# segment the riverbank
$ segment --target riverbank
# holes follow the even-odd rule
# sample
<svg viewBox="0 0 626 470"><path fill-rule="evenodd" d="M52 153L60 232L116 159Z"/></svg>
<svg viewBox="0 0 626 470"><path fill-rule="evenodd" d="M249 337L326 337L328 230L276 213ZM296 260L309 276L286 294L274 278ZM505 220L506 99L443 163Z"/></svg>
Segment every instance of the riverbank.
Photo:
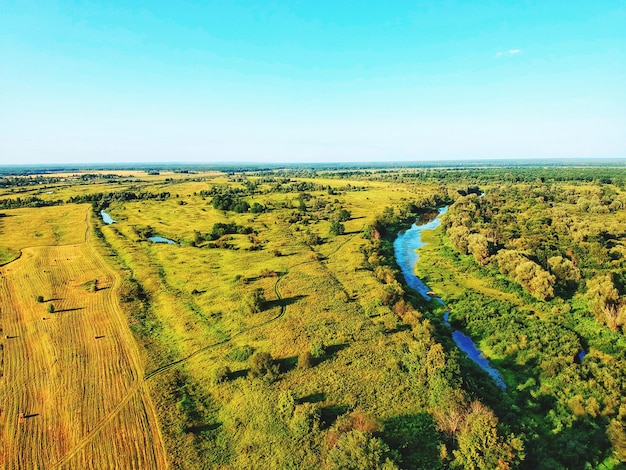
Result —
<svg viewBox="0 0 626 470"><path fill-rule="evenodd" d="M448 206L438 209L438 215L435 219L419 225L414 223L411 228L398 234L394 242L394 250L396 261L403 274L406 284L415 290L427 301L434 299L438 300L444 308L445 313L442 320L446 326L451 327L448 321L449 311L444 301L440 298L441 294L437 294L421 278L416 275L416 265L420 259L426 259L422 251L427 244L422 237L424 233L433 232L441 225L441 216L447 212ZM452 330L452 337L457 347L466 354L468 358L476 364L492 378L498 387L506 390L506 384L500 373L489 361L469 336L458 330Z"/></svg>

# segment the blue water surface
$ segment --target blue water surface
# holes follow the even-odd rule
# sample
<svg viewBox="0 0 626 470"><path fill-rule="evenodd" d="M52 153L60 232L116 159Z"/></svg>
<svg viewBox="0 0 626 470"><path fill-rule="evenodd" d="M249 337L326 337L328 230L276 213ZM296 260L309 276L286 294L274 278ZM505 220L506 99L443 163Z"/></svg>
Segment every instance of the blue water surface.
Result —
<svg viewBox="0 0 626 470"><path fill-rule="evenodd" d="M112 224L116 222L110 215L103 210L100 211L103 221L107 224Z"/></svg>
<svg viewBox="0 0 626 470"><path fill-rule="evenodd" d="M399 234L394 243L394 252L396 260L401 269L406 283L415 290L427 300L431 300L431 296L427 293L432 290L415 275L415 265L419 257L417 250L426 245L421 239L421 233L426 230L434 230L441 225L440 217L447 211L448 207L439 208L438 217L427 223L420 225L415 224L409 229ZM498 370L486 359L470 337L455 329L451 335L458 348L464 352L467 356L491 377L500 388L506 389L506 384ZM445 311L443 321L446 326L451 327L449 320L450 311ZM435 297L441 304L445 305L442 299Z"/></svg>
<svg viewBox="0 0 626 470"><path fill-rule="evenodd" d="M157 236L152 236L154 237L150 237L149 240L156 243L163 243L172 244L176 244L176 242L172 240L163 237Z"/></svg>

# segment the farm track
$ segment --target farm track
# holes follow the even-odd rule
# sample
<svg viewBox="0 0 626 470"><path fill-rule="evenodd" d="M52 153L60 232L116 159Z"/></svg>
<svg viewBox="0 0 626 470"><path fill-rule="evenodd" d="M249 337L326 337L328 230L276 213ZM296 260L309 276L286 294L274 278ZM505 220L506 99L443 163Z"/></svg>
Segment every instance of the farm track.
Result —
<svg viewBox="0 0 626 470"><path fill-rule="evenodd" d="M134 468L139 469L168 468L155 409L142 380L143 370L138 349L115 295L120 279L107 265L89 242L91 228L87 217L84 243L71 245L24 248L21 257L0 269L0 317L4 330L1 342L3 355L0 373L0 426L1 445L0 469L28 468ZM98 292L90 292L83 284L98 278ZM104 430L108 431L105 439L93 440ZM55 306L55 313L47 313L49 303ZM35 300L41 294L47 301L41 304Z"/></svg>

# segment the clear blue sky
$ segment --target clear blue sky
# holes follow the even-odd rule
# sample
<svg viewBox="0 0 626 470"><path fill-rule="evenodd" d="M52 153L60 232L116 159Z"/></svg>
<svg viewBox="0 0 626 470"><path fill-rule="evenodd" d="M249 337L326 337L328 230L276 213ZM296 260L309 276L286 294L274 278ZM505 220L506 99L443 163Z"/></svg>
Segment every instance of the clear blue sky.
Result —
<svg viewBox="0 0 626 470"><path fill-rule="evenodd" d="M0 163L187 161L192 162L255 161L383 161L485 158L566 157L626 157L626 4L625 0L427 1L207 1L0 1Z"/></svg>

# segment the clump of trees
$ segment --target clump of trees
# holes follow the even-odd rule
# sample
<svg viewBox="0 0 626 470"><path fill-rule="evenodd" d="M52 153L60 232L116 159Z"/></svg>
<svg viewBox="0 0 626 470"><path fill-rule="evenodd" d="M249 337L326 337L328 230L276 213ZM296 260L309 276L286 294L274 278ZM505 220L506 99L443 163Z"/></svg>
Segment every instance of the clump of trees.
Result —
<svg viewBox="0 0 626 470"><path fill-rule="evenodd" d="M327 467L333 469L351 469L355 470L366 469L392 470L398 468L394 462L388 445L381 439L375 436L381 429L380 423L360 410L356 410L350 414L339 417L327 436L327 444L330 449L326 459Z"/></svg>
<svg viewBox="0 0 626 470"><path fill-rule="evenodd" d="M594 277L587 282L587 295L589 308L596 318L605 323L612 331L618 331L618 328L626 324L626 309L623 303L615 282L613 273L609 273Z"/></svg>
<svg viewBox="0 0 626 470"><path fill-rule="evenodd" d="M30 208L34 208L52 206L64 204L62 200L42 200L41 198L34 196L22 199L21 197L13 198L0 199L0 209L12 209L29 207Z"/></svg>
<svg viewBox="0 0 626 470"><path fill-rule="evenodd" d="M220 210L229 211L240 213L244 213L250 211L250 204L243 199L235 195L230 192L225 192L220 194L213 195L212 204L213 208ZM258 205L254 210L259 210Z"/></svg>
<svg viewBox="0 0 626 470"><path fill-rule="evenodd" d="M556 279L554 275L548 272L536 263L521 254L515 250L507 250L503 249L498 252L496 259L500 272L509 277L520 285L532 295L541 300L550 300L554 295L554 286Z"/></svg>
<svg viewBox="0 0 626 470"><path fill-rule="evenodd" d="M164 201L170 198L170 192L165 192L155 193L143 191L138 192L126 190L122 191L114 192L103 192L73 196L66 202L79 204L84 203L91 203L93 208L96 212L107 208L111 204L115 202L121 202L134 201L149 200Z"/></svg>
<svg viewBox="0 0 626 470"><path fill-rule="evenodd" d="M619 245L621 228L611 225L595 226L585 221L590 208L581 206L585 199L592 198L604 207L611 207L621 200L619 195L609 187L580 191L549 186L540 182L535 184L504 185L491 189L487 195L480 197L470 191L462 191L443 219L443 225L452 246L460 253L472 256L478 264L494 267L537 299L545 301L562 294L571 295L582 286L584 281L599 275L604 275L607 268L626 268L623 254L625 247ZM610 318L618 315L619 308L609 302L606 312ZM607 317L596 304L591 307L597 318Z"/></svg>

